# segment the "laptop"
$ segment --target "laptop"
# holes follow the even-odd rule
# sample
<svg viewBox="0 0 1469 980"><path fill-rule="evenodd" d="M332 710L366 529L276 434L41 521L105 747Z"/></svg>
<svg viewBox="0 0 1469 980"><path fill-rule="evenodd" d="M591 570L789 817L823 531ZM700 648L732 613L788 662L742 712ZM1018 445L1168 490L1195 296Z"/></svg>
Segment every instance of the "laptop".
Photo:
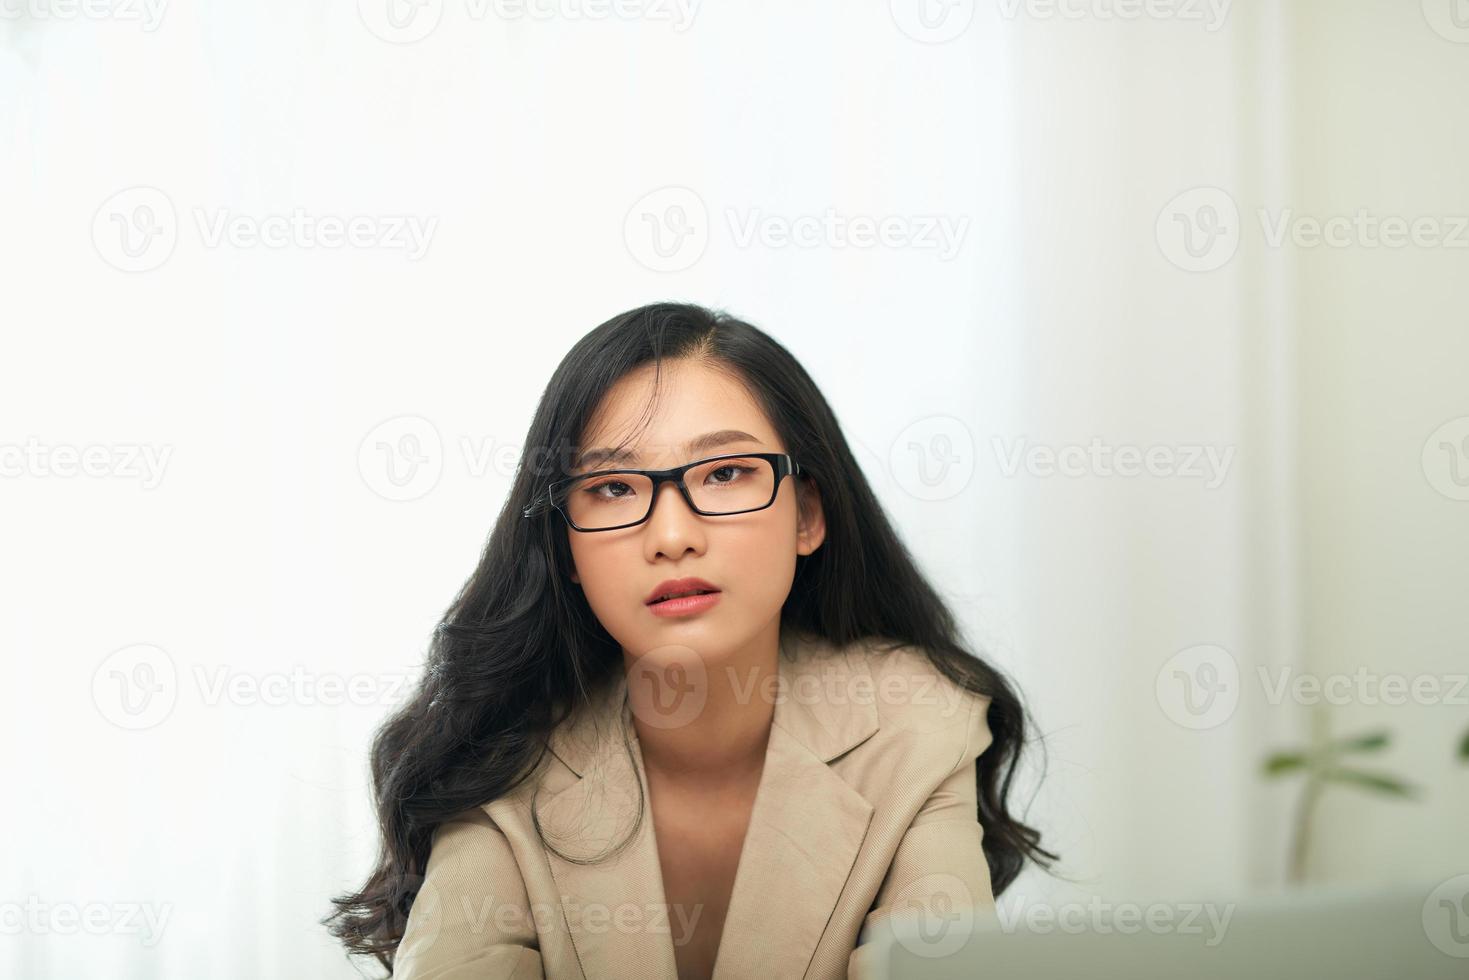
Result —
<svg viewBox="0 0 1469 980"><path fill-rule="evenodd" d="M1469 874L1438 882L1358 891L1320 889L1223 901L1133 903L1086 900L1048 904L1001 896L998 906L977 913L925 914L911 920L895 920L871 939L887 948L888 956L877 950L878 977L894 980L970 980L974 978L1180 980L1292 980L1317 977L1333 980L1469 980Z"/></svg>

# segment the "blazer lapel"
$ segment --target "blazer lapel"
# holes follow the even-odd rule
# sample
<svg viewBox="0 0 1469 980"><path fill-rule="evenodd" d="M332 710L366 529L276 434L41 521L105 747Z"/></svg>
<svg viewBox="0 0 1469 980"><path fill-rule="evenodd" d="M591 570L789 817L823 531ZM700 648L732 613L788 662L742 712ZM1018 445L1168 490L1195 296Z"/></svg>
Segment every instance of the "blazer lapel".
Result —
<svg viewBox="0 0 1469 980"><path fill-rule="evenodd" d="M776 705L766 759L741 856L713 975L715 980L755 977L804 977L855 862L873 814L873 806L830 769L829 762L871 736L879 726L875 704L854 702L852 693L865 689L851 682L856 673L867 674L866 663L842 653L823 658L804 646L795 664L781 657L782 695ZM800 680L816 676L834 687ZM829 700L825 695L830 689L839 696Z"/></svg>
<svg viewBox="0 0 1469 980"><path fill-rule="evenodd" d="M546 851L583 973L588 978L625 976L634 971L653 980L678 980L672 937L678 923L669 923L645 775L630 712L625 703L626 677L622 674L591 710L583 713L564 732L558 728L551 736L551 748L580 778L537 808L547 840L574 860ZM596 861L603 852L620 844L631 832L634 836L616 856ZM634 831L641 799L642 818Z"/></svg>
<svg viewBox="0 0 1469 980"><path fill-rule="evenodd" d="M865 838L874 807L830 769L829 763L876 733L879 723L866 661L822 642L782 631L779 661L780 681L766 757L740 857L714 971L714 980L760 976L803 977ZM581 778L538 807L549 840L563 851L588 861L629 834L642 800L643 818L626 849L604 862L580 864L547 852L584 973L590 978L625 975L634 962L639 974L660 980L677 980L672 936L682 933L682 923L669 921L642 757L625 699L626 679L621 673L594 707L571 725L552 734L552 750ZM632 754L618 728L619 716Z"/></svg>

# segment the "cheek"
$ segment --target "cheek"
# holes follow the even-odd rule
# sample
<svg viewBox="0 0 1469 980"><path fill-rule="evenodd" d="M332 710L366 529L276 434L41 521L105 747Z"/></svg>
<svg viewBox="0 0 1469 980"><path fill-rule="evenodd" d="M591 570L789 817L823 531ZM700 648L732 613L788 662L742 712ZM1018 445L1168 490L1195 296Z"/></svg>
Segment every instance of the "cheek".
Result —
<svg viewBox="0 0 1469 980"><path fill-rule="evenodd" d="M711 540L710 556L714 558L713 564L728 580L729 588L738 595L740 601L767 613L778 610L788 595L794 574L796 538L794 530L783 521L770 521L741 530L749 533L733 533Z"/></svg>
<svg viewBox="0 0 1469 980"><path fill-rule="evenodd" d="M592 611L610 632L617 636L621 624L632 617L639 610L629 601L630 589L627 580L627 569L641 559L635 544L618 547L618 542L607 540L582 542L573 541L571 548L572 559L580 586Z"/></svg>

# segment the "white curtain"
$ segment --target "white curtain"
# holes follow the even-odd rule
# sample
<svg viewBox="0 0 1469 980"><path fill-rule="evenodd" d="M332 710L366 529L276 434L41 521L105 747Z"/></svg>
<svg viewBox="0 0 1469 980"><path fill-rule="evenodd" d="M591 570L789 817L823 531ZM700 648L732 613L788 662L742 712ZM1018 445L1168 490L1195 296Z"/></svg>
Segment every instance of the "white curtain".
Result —
<svg viewBox="0 0 1469 980"><path fill-rule="evenodd" d="M1269 747L1306 737L1306 711L1264 701L1256 671L1303 665L1295 275L1291 250L1267 246L1253 214L1300 193L1294 134L1317 123L1293 74L1326 5L1177 3L1136 19L1124 3L630 4L619 17L587 4L121 3L85 17L37 2L0 23L6 382L0 389L3 642L10 675L0 697L13 759L0 878L8 883L2 970L13 977L353 976L317 919L367 872L377 843L366 788L366 744L419 664L433 625L477 559L541 388L572 341L617 311L667 297L729 308L786 342L824 388L881 499L984 653L1015 677L1035 714L1049 770L1031 770L1015 801L1063 857L1063 881L1028 872L1009 895L1016 902L1203 896L1274 887L1282 877L1292 792L1256 775ZM1405 0L1336 29L1367 48L1384 26L1465 57ZM363 217L358 244L328 244L333 229ZM1415 47L1373 49L1408 71ZM95 473L65 461L95 446Z"/></svg>

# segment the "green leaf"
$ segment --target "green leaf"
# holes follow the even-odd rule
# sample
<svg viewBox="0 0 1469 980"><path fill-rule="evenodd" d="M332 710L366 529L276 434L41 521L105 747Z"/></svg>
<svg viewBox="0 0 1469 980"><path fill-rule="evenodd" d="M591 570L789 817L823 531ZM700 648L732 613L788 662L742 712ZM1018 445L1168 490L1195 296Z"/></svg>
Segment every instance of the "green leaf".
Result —
<svg viewBox="0 0 1469 980"><path fill-rule="evenodd" d="M1416 794L1416 788L1390 775L1347 769L1328 769L1323 774L1323 780L1344 783L1386 795L1393 795L1410 798Z"/></svg>
<svg viewBox="0 0 1469 980"><path fill-rule="evenodd" d="M1467 730L1459 747L1459 758L1464 761L1469 761L1469 732Z"/></svg>
<svg viewBox="0 0 1469 980"><path fill-rule="evenodd" d="M1330 752L1356 752L1375 751L1385 748L1390 744L1391 734L1387 731L1381 731L1368 734L1335 741L1328 747Z"/></svg>
<svg viewBox="0 0 1469 980"><path fill-rule="evenodd" d="M1272 754L1264 763L1264 772L1266 776L1275 776L1288 772L1304 769L1308 766L1307 756L1302 753L1290 752Z"/></svg>

